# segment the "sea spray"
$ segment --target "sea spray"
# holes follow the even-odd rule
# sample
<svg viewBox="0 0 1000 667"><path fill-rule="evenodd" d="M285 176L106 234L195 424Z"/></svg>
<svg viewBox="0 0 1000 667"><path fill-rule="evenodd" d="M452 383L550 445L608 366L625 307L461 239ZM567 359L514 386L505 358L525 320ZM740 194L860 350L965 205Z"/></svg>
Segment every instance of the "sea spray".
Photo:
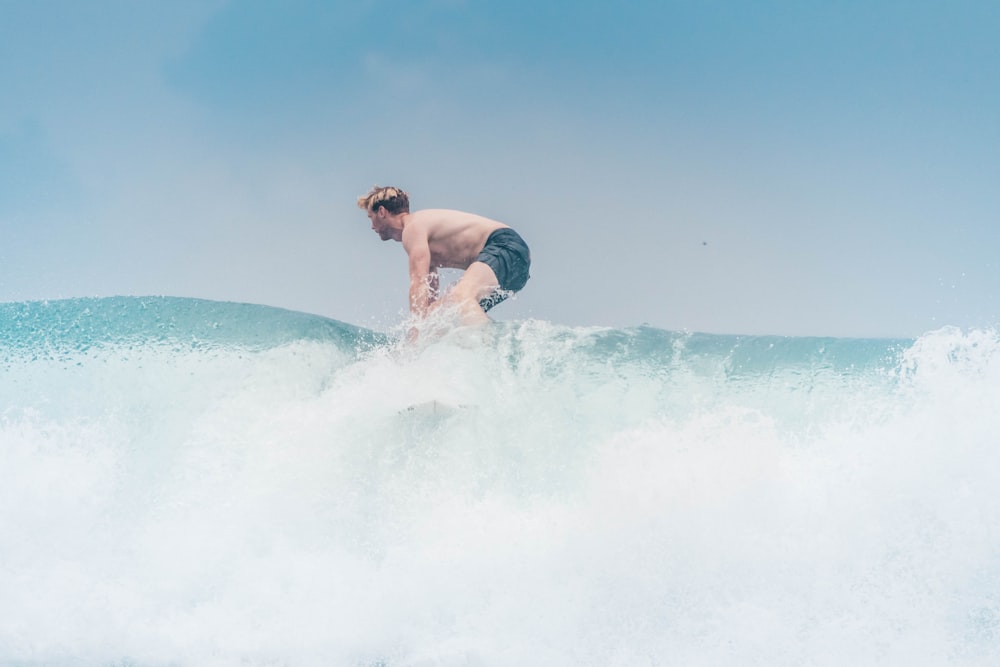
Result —
<svg viewBox="0 0 1000 667"><path fill-rule="evenodd" d="M1000 474L997 447L1000 395L1000 338L996 332L940 329L914 341L702 335L652 329L570 328L539 321L500 323L408 344L331 320L256 306L177 299L120 298L0 305L0 662L12 664L665 665L995 664L1000 655Z"/></svg>

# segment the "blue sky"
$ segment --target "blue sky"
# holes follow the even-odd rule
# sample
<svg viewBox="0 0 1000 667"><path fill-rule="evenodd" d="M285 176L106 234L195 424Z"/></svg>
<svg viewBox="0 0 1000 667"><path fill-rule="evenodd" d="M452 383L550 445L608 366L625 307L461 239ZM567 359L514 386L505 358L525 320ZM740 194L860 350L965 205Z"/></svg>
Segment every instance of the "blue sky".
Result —
<svg viewBox="0 0 1000 667"><path fill-rule="evenodd" d="M993 2L723 2L719 1L477 2L472 0L319 2L38 2L0 1L0 301L134 294L161 294L264 303L383 329L399 321L406 302L406 263L400 245L379 242L353 200L376 182L407 188L415 207L461 207L503 220L520 230L533 248L533 279L517 300L493 311L497 319L537 318L570 325L652 326L691 331L849 336L913 336L941 326L994 327L1000 320L1000 6Z"/></svg>

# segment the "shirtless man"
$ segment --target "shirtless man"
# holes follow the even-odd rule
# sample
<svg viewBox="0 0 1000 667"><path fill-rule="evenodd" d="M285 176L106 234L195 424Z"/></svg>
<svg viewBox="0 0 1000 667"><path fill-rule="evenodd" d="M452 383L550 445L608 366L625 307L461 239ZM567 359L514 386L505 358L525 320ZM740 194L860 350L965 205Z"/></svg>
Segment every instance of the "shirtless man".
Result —
<svg viewBox="0 0 1000 667"><path fill-rule="evenodd" d="M366 210L373 230L384 240L401 241L408 256L410 281L409 300L411 313L420 319L442 304L455 304L465 325L487 321L487 311L524 287L529 277L530 251L519 234L503 223L471 213L446 209L429 209L410 212L408 194L398 188L375 186L370 192L357 200L358 207ZM442 299L438 300L438 268L465 269L464 275Z"/></svg>

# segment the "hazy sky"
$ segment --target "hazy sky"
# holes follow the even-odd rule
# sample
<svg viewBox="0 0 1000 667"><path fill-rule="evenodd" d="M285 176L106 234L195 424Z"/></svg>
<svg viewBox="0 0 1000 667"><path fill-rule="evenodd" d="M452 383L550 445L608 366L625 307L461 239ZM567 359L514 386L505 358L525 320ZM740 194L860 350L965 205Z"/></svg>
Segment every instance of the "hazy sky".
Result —
<svg viewBox="0 0 1000 667"><path fill-rule="evenodd" d="M1000 324L1000 4L994 0L816 1L627 0L217 1L0 0L0 301L161 294L269 304L383 329L399 321L406 304L407 270L401 244L380 242L354 200L376 183L404 187L415 207L465 208L517 227L533 249L532 279L517 300L491 312L498 319L536 318L569 325L651 326L703 332L854 336L913 336L941 326L982 327Z"/></svg>

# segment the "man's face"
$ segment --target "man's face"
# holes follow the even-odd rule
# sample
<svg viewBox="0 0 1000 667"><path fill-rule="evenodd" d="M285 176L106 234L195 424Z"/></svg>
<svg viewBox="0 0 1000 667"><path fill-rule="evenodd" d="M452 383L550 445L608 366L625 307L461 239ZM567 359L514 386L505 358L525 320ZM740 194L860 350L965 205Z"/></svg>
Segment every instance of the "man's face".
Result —
<svg viewBox="0 0 1000 667"><path fill-rule="evenodd" d="M391 239L391 231L387 223L387 217L385 213L385 209L380 207L378 210L383 213L380 216L378 212L368 209L367 214L371 222L372 229L378 234L383 241Z"/></svg>

